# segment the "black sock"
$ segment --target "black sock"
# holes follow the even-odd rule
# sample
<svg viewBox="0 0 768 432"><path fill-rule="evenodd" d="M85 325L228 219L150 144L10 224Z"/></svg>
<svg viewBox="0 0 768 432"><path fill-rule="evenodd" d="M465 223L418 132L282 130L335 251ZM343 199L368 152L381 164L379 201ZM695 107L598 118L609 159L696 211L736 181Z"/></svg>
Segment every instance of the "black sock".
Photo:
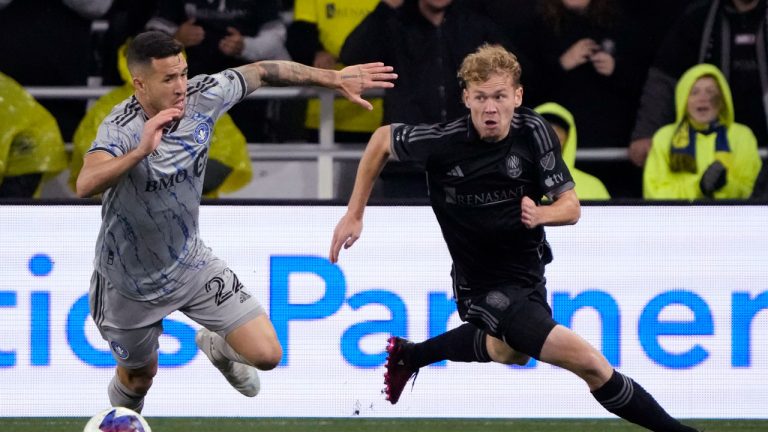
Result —
<svg viewBox="0 0 768 432"><path fill-rule="evenodd" d="M410 351L408 362L414 367L418 368L444 360L460 362L491 362L487 351L485 334L483 330L469 323L466 323L460 326L440 335L414 345Z"/></svg>
<svg viewBox="0 0 768 432"><path fill-rule="evenodd" d="M632 379L614 371L612 377L601 387L591 393L597 401L610 412L624 419L653 431L666 432L696 432L696 429L686 426L670 416L657 402L654 398Z"/></svg>

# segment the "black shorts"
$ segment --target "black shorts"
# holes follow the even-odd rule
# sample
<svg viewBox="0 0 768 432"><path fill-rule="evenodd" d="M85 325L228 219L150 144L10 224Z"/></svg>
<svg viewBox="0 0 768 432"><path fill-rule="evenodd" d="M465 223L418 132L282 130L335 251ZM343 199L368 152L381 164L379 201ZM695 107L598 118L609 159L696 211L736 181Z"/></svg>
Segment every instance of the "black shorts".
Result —
<svg viewBox="0 0 768 432"><path fill-rule="evenodd" d="M458 311L461 319L483 329L493 336L504 341L515 350L539 360L542 347L548 335L557 324L552 317L552 311L546 300L546 288L541 285L533 288L505 287L494 289L475 295L462 296L457 302Z"/></svg>

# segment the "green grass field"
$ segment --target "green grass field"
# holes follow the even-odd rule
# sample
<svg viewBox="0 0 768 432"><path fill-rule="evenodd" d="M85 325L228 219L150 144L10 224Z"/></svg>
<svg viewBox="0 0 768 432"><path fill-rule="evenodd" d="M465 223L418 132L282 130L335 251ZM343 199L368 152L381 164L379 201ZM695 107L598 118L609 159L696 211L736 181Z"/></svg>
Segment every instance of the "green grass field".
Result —
<svg viewBox="0 0 768 432"><path fill-rule="evenodd" d="M560 419L556 420L502 419L344 419L330 418L311 419L255 418L187 418L147 417L153 432L475 432L637 432L645 430L620 420L608 419ZM0 432L80 432L88 419L82 418L0 418ZM709 432L755 432L768 430L768 420L691 420L686 423Z"/></svg>

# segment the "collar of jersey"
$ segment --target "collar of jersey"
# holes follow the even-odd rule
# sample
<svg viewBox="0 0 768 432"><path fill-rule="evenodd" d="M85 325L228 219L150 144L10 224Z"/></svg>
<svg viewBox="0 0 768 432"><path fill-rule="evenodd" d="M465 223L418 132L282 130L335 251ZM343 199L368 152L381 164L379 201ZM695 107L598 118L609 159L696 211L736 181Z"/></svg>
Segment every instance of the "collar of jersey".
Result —
<svg viewBox="0 0 768 432"><path fill-rule="evenodd" d="M170 123L163 128L163 133L168 134L173 133L178 127L180 123L181 119L177 119ZM141 114L145 122L150 118L144 109L144 108L138 101L135 96L131 96L141 109Z"/></svg>

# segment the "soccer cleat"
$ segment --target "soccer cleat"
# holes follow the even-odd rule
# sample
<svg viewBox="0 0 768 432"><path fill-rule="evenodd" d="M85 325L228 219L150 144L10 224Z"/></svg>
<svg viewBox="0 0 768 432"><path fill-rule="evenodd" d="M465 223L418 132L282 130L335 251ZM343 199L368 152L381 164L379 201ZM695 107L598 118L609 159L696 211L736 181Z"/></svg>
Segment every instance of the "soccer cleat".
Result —
<svg viewBox="0 0 768 432"><path fill-rule="evenodd" d="M419 369L409 366L406 361L406 353L414 343L399 337L389 337L387 349L388 355L385 366L386 370L384 375L385 381L385 399L389 401L393 405L397 403L407 382L413 377L415 382L415 378L418 373Z"/></svg>
<svg viewBox="0 0 768 432"><path fill-rule="evenodd" d="M260 389L260 382L257 370L255 367L236 362L223 357L223 355L216 356L217 351L213 342L215 338L220 336L202 327L196 334L195 339L196 344L201 351L205 354L211 362L224 376L231 385L242 394L249 397L253 397L257 395ZM221 356L223 360L216 359Z"/></svg>

